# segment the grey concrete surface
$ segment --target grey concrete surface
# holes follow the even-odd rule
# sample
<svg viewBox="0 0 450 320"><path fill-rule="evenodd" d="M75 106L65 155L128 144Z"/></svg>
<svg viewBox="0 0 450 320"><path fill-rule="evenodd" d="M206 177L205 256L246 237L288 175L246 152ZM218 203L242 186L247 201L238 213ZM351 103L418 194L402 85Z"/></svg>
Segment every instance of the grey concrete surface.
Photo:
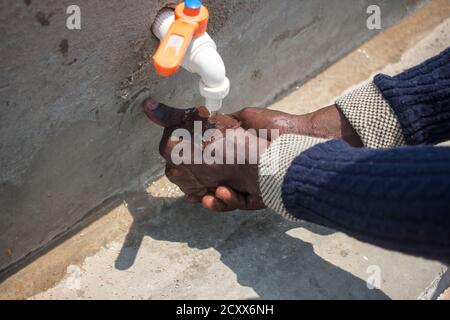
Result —
<svg viewBox="0 0 450 320"><path fill-rule="evenodd" d="M145 0L77 1L82 13L82 31L69 31L65 26L67 6L73 2L55 0L0 1L0 31L2 35L0 50L0 168L0 270L4 270L48 245L85 220L95 209L131 186L153 179L162 172L162 164L156 152L160 131L146 121L139 107L141 97L150 95L168 104L185 107L200 103L196 78L183 71L170 79L159 79L151 69L151 55L156 44L149 31L151 23L157 12L167 1ZM232 92L225 104L227 111L247 105L263 105L294 85L305 80L373 35L366 27L366 9L369 4L378 4L382 9L382 23L385 28L415 8L419 0L384 1L378 0L312 0L220 1L206 1L212 14L210 31L223 55L232 85Z"/></svg>
<svg viewBox="0 0 450 320"><path fill-rule="evenodd" d="M213 214L188 204L183 199L151 198L147 194L131 193L126 195L127 211L133 216L133 222L124 242L112 242L95 255L87 258L79 267L71 266L66 278L54 287L32 298L34 299L255 299L388 299L387 295L381 290L369 290L365 281L364 269L373 264L388 266L389 255L384 262L380 258L379 250L375 247L358 252L361 247L353 242L349 243L345 236L332 237L333 231L307 224L290 223L269 211L250 213ZM334 256L347 261L340 267L335 265L330 257L333 250L338 250ZM328 238L332 243L325 246L317 246L314 240ZM403 281L413 276L402 274L403 268L399 268L397 276ZM345 270L346 268L358 269L360 277ZM79 287L69 285L73 280L79 280ZM419 263L418 271L425 266ZM393 268L384 268L387 273ZM151 210L147 204L151 202Z"/></svg>
<svg viewBox="0 0 450 320"><path fill-rule="evenodd" d="M122 195L126 203L114 211L123 219L129 216L132 222L122 236L106 244L94 255L85 257L80 264L68 266L61 282L34 296L30 299L360 299L416 299L443 269L440 264L388 251L362 243L334 231L307 223L291 223L268 210L257 212L239 212L214 214L173 196L180 195L166 180L166 197L154 197L146 192L133 192ZM379 270L380 288L369 288L367 282L375 271Z"/></svg>
<svg viewBox="0 0 450 320"><path fill-rule="evenodd" d="M152 183L148 188L122 194L123 203L97 221L34 262L0 285L0 298L63 299L251 299L256 298L283 299L345 299L428 299L446 287L447 283L437 281L446 268L438 263L381 249L352 239L342 234L307 223L291 223L269 211L214 214L184 201L179 190L163 178ZM378 72L394 74L442 51L450 42L450 7L443 7L447 0L435 1L361 46L290 94L269 107L296 113L308 112L330 101L344 90L359 85ZM380 288L368 289L367 282L378 269L380 278ZM322 89L321 96L314 95L318 87Z"/></svg>

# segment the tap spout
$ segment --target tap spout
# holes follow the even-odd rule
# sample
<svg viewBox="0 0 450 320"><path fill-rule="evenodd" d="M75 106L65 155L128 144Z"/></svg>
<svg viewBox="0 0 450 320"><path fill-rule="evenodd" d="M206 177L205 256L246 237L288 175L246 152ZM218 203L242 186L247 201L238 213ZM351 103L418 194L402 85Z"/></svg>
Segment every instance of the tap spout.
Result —
<svg viewBox="0 0 450 320"><path fill-rule="evenodd" d="M205 99L205 105L210 112L216 112L221 108L223 99L229 94L230 86L229 80L226 76L226 70L224 62L217 50L216 44L210 36L206 32L199 36L193 38L191 43L187 49L181 66L188 71L199 75L201 79L199 85L200 93ZM175 16L173 10L169 9L163 9L158 15L152 27L153 33L162 41L175 21Z"/></svg>

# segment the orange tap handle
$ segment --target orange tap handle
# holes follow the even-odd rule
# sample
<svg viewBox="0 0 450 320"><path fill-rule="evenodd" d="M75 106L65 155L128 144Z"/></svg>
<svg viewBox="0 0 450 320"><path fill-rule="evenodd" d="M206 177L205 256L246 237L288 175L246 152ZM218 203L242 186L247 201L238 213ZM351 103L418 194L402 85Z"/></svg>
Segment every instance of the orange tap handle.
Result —
<svg viewBox="0 0 450 320"><path fill-rule="evenodd" d="M186 7L184 3L180 3L175 9L175 16L176 18L161 43L153 58L154 66L157 72L163 76L169 76L177 72L182 63L187 50L194 36L195 37L200 36L206 32L209 16L208 10L205 6L201 6L201 8L196 10L192 10Z"/></svg>
<svg viewBox="0 0 450 320"><path fill-rule="evenodd" d="M198 27L198 24L185 21L180 19L176 19L169 29L167 34L162 41L158 49L153 58L155 68L158 73L163 76L169 76L177 72L183 61L186 52Z"/></svg>

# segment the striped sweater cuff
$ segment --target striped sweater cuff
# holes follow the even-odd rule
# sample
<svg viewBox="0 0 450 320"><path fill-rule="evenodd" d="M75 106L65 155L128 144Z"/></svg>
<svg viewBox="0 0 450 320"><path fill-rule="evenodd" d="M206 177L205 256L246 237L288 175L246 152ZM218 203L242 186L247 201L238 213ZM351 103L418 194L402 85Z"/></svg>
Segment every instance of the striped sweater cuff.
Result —
<svg viewBox="0 0 450 320"><path fill-rule="evenodd" d="M271 209L292 221L297 221L298 219L287 211L284 206L282 198L282 187L286 173L293 160L304 151L317 144L328 141L324 139L292 134L287 134L281 136L272 142L270 146L262 155L259 162L259 183L264 203Z"/></svg>
<svg viewBox="0 0 450 320"><path fill-rule="evenodd" d="M404 145L405 141L400 124L393 110L380 91L373 82L371 82L337 99L336 104L340 109L356 131L364 144L365 147L374 148L386 148Z"/></svg>

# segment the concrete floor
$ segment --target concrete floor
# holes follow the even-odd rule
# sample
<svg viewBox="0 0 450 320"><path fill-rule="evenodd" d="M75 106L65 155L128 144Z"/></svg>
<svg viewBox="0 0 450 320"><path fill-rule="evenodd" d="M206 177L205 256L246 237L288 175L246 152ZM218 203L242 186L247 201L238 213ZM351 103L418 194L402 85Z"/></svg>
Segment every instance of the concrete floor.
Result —
<svg viewBox="0 0 450 320"><path fill-rule="evenodd" d="M183 200L178 189L163 178L140 190L120 195L114 209L86 228L24 268L0 284L0 298L63 299L243 299L417 299L445 268L441 264L384 250L352 239L340 233L310 224L287 222L269 210L257 212L237 212L222 214L213 214ZM433 1L415 13L371 40L287 96L273 104L271 108L297 113L309 112L329 103L344 91L369 79L373 73L382 72L393 74L441 51L450 43L450 8L445 1ZM367 282L374 270L380 271L381 281L379 289L368 289Z"/></svg>

